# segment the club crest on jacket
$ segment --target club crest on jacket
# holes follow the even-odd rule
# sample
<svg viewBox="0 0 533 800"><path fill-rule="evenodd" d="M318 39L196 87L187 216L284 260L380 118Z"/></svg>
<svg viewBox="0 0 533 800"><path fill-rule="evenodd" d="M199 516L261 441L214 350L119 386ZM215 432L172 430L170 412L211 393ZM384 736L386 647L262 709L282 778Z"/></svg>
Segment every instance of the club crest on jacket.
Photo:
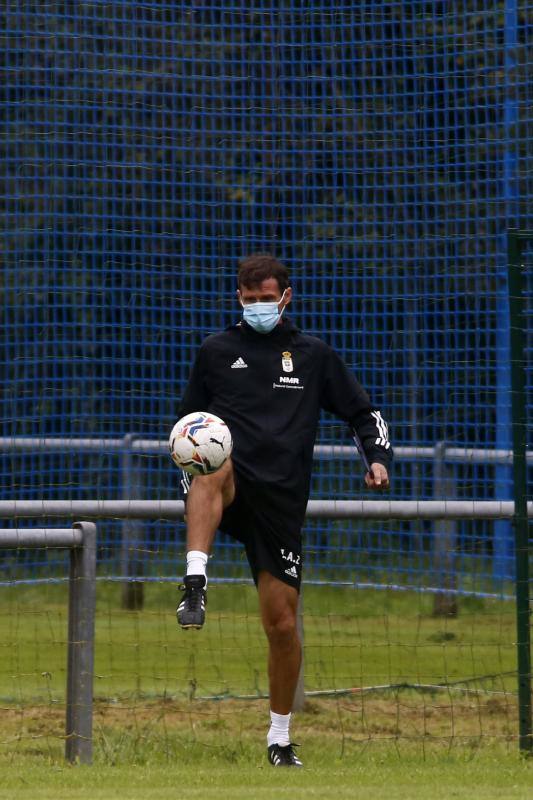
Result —
<svg viewBox="0 0 533 800"><path fill-rule="evenodd" d="M282 367L283 371L288 373L293 372L293 367L292 354L288 351L284 351L282 354Z"/></svg>

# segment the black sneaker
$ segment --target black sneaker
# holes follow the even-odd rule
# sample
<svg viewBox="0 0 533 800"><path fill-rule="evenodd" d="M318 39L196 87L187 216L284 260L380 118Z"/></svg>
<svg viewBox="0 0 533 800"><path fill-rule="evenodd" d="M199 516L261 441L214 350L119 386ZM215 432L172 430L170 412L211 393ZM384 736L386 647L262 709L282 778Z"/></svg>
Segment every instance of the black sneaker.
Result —
<svg viewBox="0 0 533 800"><path fill-rule="evenodd" d="M268 760L273 766L280 767L289 767L293 766L298 767L303 767L303 765L294 752L293 748L299 746L295 744L290 744L286 746L281 746L277 744L273 744L268 747Z"/></svg>
<svg viewBox="0 0 533 800"><path fill-rule="evenodd" d="M178 623L183 629L193 628L200 629L203 625L205 620L206 594L206 578L202 575L190 575L184 577L184 582L179 589L185 593L177 609L177 617Z"/></svg>

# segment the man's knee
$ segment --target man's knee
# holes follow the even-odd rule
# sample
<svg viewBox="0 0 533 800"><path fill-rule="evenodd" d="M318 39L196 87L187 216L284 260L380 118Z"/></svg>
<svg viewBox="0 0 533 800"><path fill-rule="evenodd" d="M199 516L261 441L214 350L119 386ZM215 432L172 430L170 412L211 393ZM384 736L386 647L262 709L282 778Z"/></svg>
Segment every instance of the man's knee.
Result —
<svg viewBox="0 0 533 800"><path fill-rule="evenodd" d="M289 647L299 640L297 629L296 615L291 608L287 608L275 614L266 615L263 621L266 634L270 643L275 646L282 647Z"/></svg>
<svg viewBox="0 0 533 800"><path fill-rule="evenodd" d="M294 588L284 583L267 571L259 572L258 586L262 621L265 632L271 645L289 646L298 641L297 622L298 594Z"/></svg>
<svg viewBox="0 0 533 800"><path fill-rule="evenodd" d="M199 475L195 476L192 482L190 492L200 491L214 495L221 493L225 500L231 502L235 493L233 468L231 459L228 459L218 471L207 475Z"/></svg>

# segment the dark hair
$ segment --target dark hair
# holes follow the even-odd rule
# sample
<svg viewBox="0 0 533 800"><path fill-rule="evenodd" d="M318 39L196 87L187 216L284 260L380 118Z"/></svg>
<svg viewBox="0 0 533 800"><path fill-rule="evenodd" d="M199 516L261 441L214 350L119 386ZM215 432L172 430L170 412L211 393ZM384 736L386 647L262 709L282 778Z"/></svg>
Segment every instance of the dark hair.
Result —
<svg viewBox="0 0 533 800"><path fill-rule="evenodd" d="M265 280L269 278L276 278L280 290L282 294L289 285L289 276L286 267L272 255L268 253L255 253L241 259L239 263L238 276L238 285L248 288L252 288L258 286Z"/></svg>

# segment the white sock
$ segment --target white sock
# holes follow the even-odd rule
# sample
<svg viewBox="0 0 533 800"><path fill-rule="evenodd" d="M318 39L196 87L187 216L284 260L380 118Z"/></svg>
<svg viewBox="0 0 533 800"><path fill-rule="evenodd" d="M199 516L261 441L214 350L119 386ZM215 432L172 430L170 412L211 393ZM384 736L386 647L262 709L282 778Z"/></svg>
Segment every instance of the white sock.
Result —
<svg viewBox="0 0 533 800"><path fill-rule="evenodd" d="M186 575L203 575L206 579L206 585L207 583L207 579L206 570L208 558L207 554L201 551L192 550L187 552L186 561L187 564Z"/></svg>
<svg viewBox="0 0 533 800"><path fill-rule="evenodd" d="M270 711L271 725L267 735L267 746L269 747L273 744L277 744L283 747L290 744L289 730L291 715L291 713L284 715Z"/></svg>

